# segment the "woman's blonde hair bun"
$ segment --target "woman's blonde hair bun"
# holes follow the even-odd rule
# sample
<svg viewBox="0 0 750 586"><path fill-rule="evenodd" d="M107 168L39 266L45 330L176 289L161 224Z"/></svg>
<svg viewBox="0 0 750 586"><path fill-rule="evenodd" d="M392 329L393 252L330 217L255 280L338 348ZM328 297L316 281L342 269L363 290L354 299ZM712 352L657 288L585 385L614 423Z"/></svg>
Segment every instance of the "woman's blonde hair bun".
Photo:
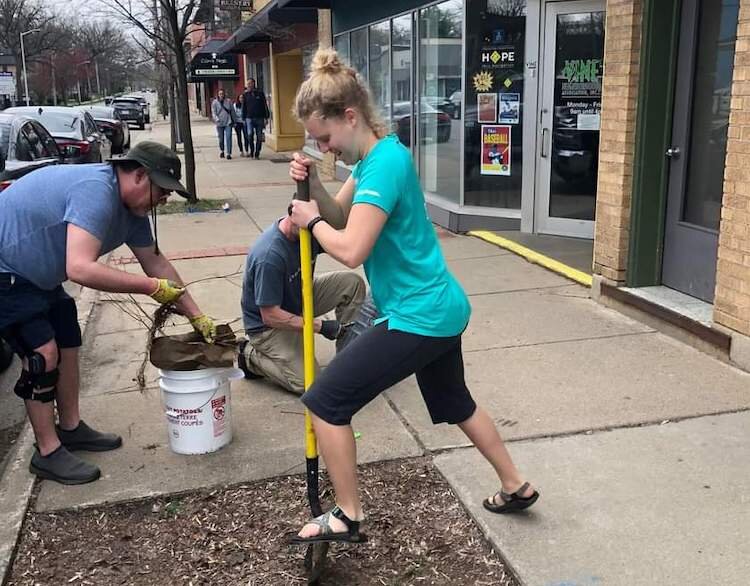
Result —
<svg viewBox="0 0 750 586"><path fill-rule="evenodd" d="M375 107L367 84L352 67L345 63L333 48L322 48L317 50L312 60L309 75L298 90L292 110L297 119L303 122L314 115L329 119L343 117L346 108L354 108L360 112L366 123L378 137L385 136L387 129Z"/></svg>
<svg viewBox="0 0 750 586"><path fill-rule="evenodd" d="M311 73L313 74L318 73L332 75L336 75L343 71L346 67L335 50L331 49L319 49L314 56L311 65Z"/></svg>

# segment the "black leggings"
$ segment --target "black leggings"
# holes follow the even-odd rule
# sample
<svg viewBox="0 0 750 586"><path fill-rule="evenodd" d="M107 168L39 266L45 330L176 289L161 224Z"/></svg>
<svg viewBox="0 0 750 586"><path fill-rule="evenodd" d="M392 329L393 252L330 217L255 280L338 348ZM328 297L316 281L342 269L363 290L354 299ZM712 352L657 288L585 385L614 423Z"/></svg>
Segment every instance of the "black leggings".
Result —
<svg viewBox="0 0 750 586"><path fill-rule="evenodd" d="M417 382L433 423L461 423L473 415L476 406L465 384L460 335L451 337L430 337L389 329L386 321L365 331L341 352L335 358L303 396L302 401L312 413L332 425L348 425L353 415L382 392L412 374L416 374Z"/></svg>
<svg viewBox="0 0 750 586"><path fill-rule="evenodd" d="M235 123L234 127L240 152L245 152L248 148L248 139L246 131L243 123Z"/></svg>

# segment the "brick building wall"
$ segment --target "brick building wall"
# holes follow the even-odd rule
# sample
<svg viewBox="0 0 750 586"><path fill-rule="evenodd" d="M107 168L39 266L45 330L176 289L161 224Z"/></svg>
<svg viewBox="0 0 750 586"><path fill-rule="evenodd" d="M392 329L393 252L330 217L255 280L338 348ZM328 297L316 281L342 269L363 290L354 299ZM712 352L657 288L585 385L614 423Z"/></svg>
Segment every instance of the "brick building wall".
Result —
<svg viewBox="0 0 750 586"><path fill-rule="evenodd" d="M750 0L741 0L735 55L735 60L725 173L724 192L721 219L714 310L714 321L743 334L750 335L750 168L747 163L750 156Z"/></svg>
<svg viewBox="0 0 750 586"><path fill-rule="evenodd" d="M636 120L636 110L639 75L639 60L641 36L642 0L607 0L606 27L602 100L599 165L594 250L594 273L612 281L620 282L624 281L628 255L628 243L630 231L630 210L633 175L633 161Z"/></svg>

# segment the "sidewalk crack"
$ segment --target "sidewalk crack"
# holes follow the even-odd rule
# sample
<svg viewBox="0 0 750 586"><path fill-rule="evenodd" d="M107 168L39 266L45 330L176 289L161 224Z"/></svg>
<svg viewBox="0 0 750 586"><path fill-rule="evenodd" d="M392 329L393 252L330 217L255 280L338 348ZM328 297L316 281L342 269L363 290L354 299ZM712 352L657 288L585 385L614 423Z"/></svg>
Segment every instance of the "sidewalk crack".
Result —
<svg viewBox="0 0 750 586"><path fill-rule="evenodd" d="M491 346L469 350L464 350L464 354L483 352L489 350L507 349L524 348L540 346L595 340L602 340L644 335L650 335L658 333L657 329L648 331L630 332L618 334L595 336L557 340L520 344L499 345Z"/></svg>

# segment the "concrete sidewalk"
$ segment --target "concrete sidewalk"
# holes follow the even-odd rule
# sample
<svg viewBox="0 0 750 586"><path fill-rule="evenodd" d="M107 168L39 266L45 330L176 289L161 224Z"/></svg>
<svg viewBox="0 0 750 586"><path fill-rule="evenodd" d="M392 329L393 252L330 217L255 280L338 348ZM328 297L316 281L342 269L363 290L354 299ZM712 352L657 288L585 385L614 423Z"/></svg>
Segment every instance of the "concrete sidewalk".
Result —
<svg viewBox="0 0 750 586"><path fill-rule="evenodd" d="M750 376L590 300L588 290L483 241L439 231L441 244L452 269L471 297L473 317L464 339L467 382L475 397L494 417L520 467L540 489L543 498L528 514L509 518L485 513L480 501L499 488L491 470L455 427L431 425L413 378L403 381L365 409L355 420L361 461L430 454L465 506L523 583L531 585L658 584L746 584L750 561L750 468ZM257 380L232 383L234 442L216 455L182 457L170 452L154 371L146 371L150 387L142 393L131 382L144 345L144 329L99 296L86 334L82 407L85 419L123 434L126 444L117 452L84 456L102 467L103 479L77 488L42 482L35 509L48 511L239 482L302 470L302 416L297 398ZM238 319L243 247L251 244L263 228L283 214L294 188L283 164L245 159L219 160L211 124L195 122L200 195L235 199L241 206L225 214L191 214L160 217L160 240L166 253L193 251L193 257L174 261L186 280L216 276L191 288L199 304L222 322ZM333 259L321 257L317 271L342 269ZM236 251L208 259L197 253L222 247ZM332 356L330 344L319 343L318 353L323 364ZM168 127L157 126L148 136L167 142Z"/></svg>

